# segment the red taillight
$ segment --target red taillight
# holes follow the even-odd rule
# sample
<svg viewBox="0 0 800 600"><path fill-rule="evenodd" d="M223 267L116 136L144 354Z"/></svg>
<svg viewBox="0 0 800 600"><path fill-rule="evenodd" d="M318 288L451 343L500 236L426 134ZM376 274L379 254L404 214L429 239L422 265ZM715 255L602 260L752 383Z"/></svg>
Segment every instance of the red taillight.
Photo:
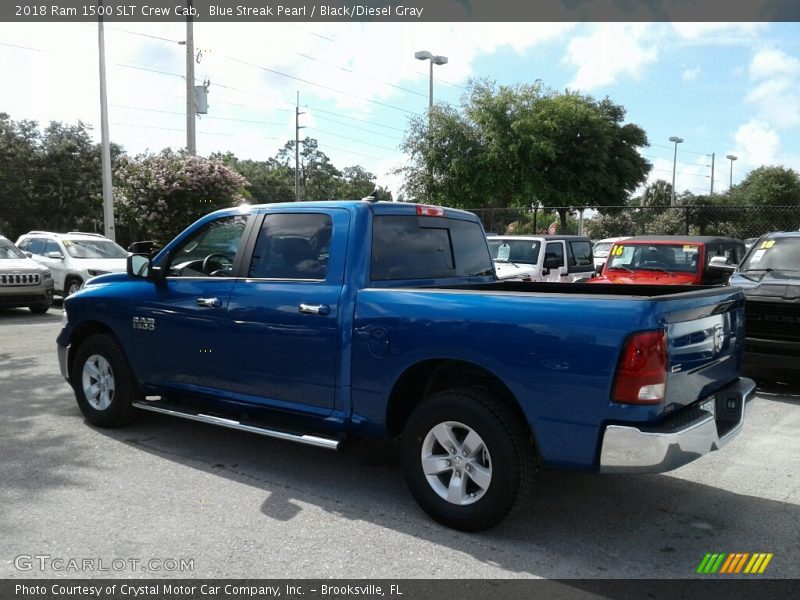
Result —
<svg viewBox="0 0 800 600"><path fill-rule="evenodd" d="M432 216L441 217L445 216L445 212L443 207L437 206L421 205L417 204L416 207L416 214L419 216Z"/></svg>
<svg viewBox="0 0 800 600"><path fill-rule="evenodd" d="M626 340L616 372L612 397L615 402L630 404L658 404L664 399L668 360L666 331L660 330L634 334Z"/></svg>

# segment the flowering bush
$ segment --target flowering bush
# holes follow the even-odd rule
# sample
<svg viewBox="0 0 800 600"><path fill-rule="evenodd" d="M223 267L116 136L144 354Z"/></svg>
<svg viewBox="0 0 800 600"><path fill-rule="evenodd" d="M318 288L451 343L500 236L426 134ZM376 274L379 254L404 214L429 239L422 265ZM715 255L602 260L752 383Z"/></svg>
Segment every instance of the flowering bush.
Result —
<svg viewBox="0 0 800 600"><path fill-rule="evenodd" d="M115 171L115 211L118 222L129 242L138 239L155 239L166 243L199 217L217 209L236 205L244 201L244 187L249 184L246 179L217 159L209 159L167 149L157 154L143 154L132 158L124 156L118 160Z"/></svg>

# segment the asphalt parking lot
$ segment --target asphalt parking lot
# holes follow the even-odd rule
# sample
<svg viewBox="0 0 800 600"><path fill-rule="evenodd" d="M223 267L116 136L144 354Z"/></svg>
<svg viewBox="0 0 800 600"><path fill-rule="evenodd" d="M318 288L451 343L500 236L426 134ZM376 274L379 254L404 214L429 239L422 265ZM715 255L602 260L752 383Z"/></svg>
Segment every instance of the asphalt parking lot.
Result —
<svg viewBox="0 0 800 600"><path fill-rule="evenodd" d="M125 561L125 568L99 573L104 577L410 578L676 578L691 577L707 552L774 552L765 577L796 578L800 564L800 389L775 384L759 389L742 434L721 451L665 475L619 476L561 473L540 473L528 504L496 528L480 534L466 534L438 526L419 510L402 481L397 449L391 444L364 442L339 454L149 413L123 430L102 430L87 426L58 370L54 341L60 326L59 308L39 317L21 309L0 311L0 549L0 577L91 577L98 572L41 567L41 560L18 557L47 556L52 559L91 559L107 568L117 559ZM193 570L165 570L164 560L193 560ZM146 571L129 560L161 560Z"/></svg>

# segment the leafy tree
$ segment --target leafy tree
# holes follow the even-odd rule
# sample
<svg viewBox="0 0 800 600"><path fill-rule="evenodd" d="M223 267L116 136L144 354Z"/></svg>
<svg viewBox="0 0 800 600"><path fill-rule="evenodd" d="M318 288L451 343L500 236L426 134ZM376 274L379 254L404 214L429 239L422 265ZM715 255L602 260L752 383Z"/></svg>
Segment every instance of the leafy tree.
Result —
<svg viewBox="0 0 800 600"><path fill-rule="evenodd" d="M762 166L750 172L746 178L729 192L730 203L735 205L768 206L800 206L800 175L792 169L781 166Z"/></svg>
<svg viewBox="0 0 800 600"><path fill-rule="evenodd" d="M115 175L116 179L115 194L116 211L121 227L130 240L152 238L166 243L199 217L214 210L235 205L244 200L244 190L247 180L217 158L211 159L190 155L183 151L177 152L167 149L157 154L143 154L133 158L123 157L119 160Z"/></svg>
<svg viewBox="0 0 800 600"><path fill-rule="evenodd" d="M647 145L647 136L639 126L623 123L625 110L608 99L598 100L572 92L558 93L544 89L539 81L533 85L499 86L485 81L471 82L462 111L449 107L437 107L432 111L430 127L422 118L413 119L402 147L411 157L410 165L400 170L405 177L404 190L415 199L464 207L500 207L537 205L558 208L562 229L566 228L569 208L624 204L631 192L646 179L650 166L637 149Z"/></svg>
<svg viewBox="0 0 800 600"><path fill-rule="evenodd" d="M301 142L302 146L299 159L300 181L300 200L316 200L335 199L342 180L342 174L330 161L329 157L319 149L317 140L307 137ZM278 163L290 169L294 178L295 152L295 141L290 139L278 153L276 159Z"/></svg>
<svg viewBox="0 0 800 600"><path fill-rule="evenodd" d="M655 211L653 214L659 213L671 205L672 201L672 185L665 180L659 179L646 186L642 194L639 198L638 204L644 207L648 207Z"/></svg>
<svg viewBox="0 0 800 600"><path fill-rule="evenodd" d="M101 231L103 219L101 166L99 145L93 142L88 127L80 121L76 126L53 122L41 132L35 121L13 122L7 114L0 113L0 226L5 235L13 237L32 229L63 231L73 229ZM111 145L112 160L121 154L121 147Z"/></svg>
<svg viewBox="0 0 800 600"><path fill-rule="evenodd" d="M248 198L255 204L293 201L295 197L294 184L294 170L278 162L275 158L271 158L266 161L255 161L247 159L239 159L229 152L228 153L211 155L210 159L219 159L227 166L233 169L241 175L249 182L247 192Z"/></svg>

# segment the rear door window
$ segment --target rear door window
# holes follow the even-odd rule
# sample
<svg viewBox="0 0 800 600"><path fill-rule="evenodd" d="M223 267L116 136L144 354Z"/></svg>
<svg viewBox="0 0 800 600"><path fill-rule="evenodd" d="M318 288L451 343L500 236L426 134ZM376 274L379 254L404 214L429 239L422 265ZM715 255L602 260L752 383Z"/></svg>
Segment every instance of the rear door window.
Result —
<svg viewBox="0 0 800 600"><path fill-rule="evenodd" d="M332 220L329 214L306 213L290 214L284 212L266 215L258 236L248 272L249 278L308 280L322 280L326 279L332 228Z"/></svg>

